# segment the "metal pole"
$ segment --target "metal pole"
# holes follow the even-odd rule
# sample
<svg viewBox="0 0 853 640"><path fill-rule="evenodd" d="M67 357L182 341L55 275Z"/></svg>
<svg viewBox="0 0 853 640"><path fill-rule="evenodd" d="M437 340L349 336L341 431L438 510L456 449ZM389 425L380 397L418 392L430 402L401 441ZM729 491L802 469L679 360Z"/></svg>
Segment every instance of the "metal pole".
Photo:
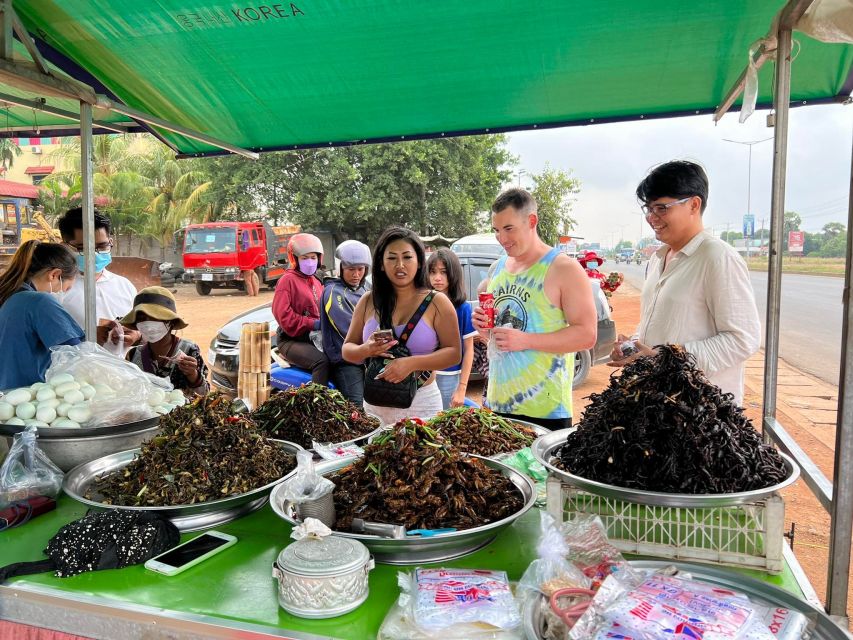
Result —
<svg viewBox="0 0 853 640"><path fill-rule="evenodd" d="M81 170L81 195L84 249L84 286L85 330L87 341L96 342L96 333L97 319L96 314L94 238L93 148L92 117L92 106L81 100L80 105Z"/></svg>
<svg viewBox="0 0 853 640"><path fill-rule="evenodd" d="M774 149L771 195L770 228L770 240L768 254L768 282L766 312L765 357L763 403L764 418L775 418L777 393L782 272L782 255L787 159L788 127L790 94L792 33L790 28L780 28L777 36L778 46L774 77L774 108L775 112Z"/></svg>
<svg viewBox="0 0 853 640"><path fill-rule="evenodd" d="M832 616L846 617L851 542L853 542L853 511L850 506L853 502L853 333L850 329L853 322L853 306L851 302L851 270L853 266L853 200L849 204L846 254L845 283L843 294L843 309L840 371L833 481L833 497L831 511L830 545L827 584L827 610ZM853 199L853 153L851 154L850 194Z"/></svg>

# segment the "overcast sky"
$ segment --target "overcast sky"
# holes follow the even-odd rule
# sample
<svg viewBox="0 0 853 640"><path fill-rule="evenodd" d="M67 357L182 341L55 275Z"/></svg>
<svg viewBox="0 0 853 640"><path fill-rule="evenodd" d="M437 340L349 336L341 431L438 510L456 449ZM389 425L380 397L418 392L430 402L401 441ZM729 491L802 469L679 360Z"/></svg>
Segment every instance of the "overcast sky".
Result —
<svg viewBox="0 0 853 640"><path fill-rule="evenodd" d="M773 130L766 127L766 111L757 111L744 125L738 122L738 113L729 113L715 126L710 115L640 122L618 123L509 134L509 150L518 157L520 168L529 174L541 172L545 165L570 171L583 182L572 213L578 222L575 233L590 242L600 242L607 246L622 238L637 242L642 221L644 237L651 234L641 217L634 192L638 183L653 165L675 158L699 161L707 170L710 182L709 206L705 213L705 224L719 234L729 222L731 231L740 231L747 206L748 147L723 140L755 141L773 137ZM846 224L853 129L853 106L826 105L795 108L790 113L786 209L800 214L806 231L818 231L826 222L839 221ZM753 145L751 203L756 229L769 224L773 140ZM532 187L530 179L522 175L521 186Z"/></svg>

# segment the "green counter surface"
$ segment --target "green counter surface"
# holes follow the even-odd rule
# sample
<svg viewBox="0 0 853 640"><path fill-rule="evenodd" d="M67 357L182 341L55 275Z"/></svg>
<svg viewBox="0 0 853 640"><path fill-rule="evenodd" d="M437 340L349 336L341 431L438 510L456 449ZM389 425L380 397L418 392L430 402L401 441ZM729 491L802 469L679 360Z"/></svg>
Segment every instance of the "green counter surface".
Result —
<svg viewBox="0 0 853 640"><path fill-rule="evenodd" d="M308 620L289 615L278 606L277 585L271 574L272 565L281 550L291 542L289 525L275 515L268 504L258 511L215 529L237 536L238 544L174 577L167 577L144 569L141 565L124 569L90 572L69 578L57 578L50 573L21 577L8 582L6 586L30 588L47 587L55 594L60 591L69 598L97 598L101 603L121 609L136 605L208 618L212 622L224 620L238 626L243 624L277 629L279 633L294 632L351 639L374 639L383 620L399 593L396 574L407 567L378 564L370 575L370 596L366 603L350 614L326 620ZM505 570L511 580L518 580L535 556L539 530L539 509L532 509L490 544L473 554L439 564L444 566ZM56 510L37 518L23 526L0 534L0 567L16 562L45 559L42 552L48 541L63 525L85 515L86 508L65 496L61 496ZM802 598L802 593L788 564L777 576L750 570L733 570L783 588ZM183 541L196 536L197 532L183 535Z"/></svg>

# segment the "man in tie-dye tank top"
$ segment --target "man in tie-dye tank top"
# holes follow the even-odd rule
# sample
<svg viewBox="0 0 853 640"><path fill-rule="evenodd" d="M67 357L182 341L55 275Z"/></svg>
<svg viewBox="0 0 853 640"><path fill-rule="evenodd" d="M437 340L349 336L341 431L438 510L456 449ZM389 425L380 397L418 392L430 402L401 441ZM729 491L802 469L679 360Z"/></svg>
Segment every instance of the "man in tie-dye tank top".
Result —
<svg viewBox="0 0 853 640"><path fill-rule="evenodd" d="M572 410L571 386L574 368L574 352L591 348L596 342L597 318L588 277L578 262L542 241L537 232L538 217L536 201L526 190L513 188L501 193L492 206L492 226L497 239L507 253L495 263L487 289L495 298L495 329L485 329L486 317L479 307L474 311L474 325L489 342L490 365L487 395L488 405L499 414L533 422L553 430L571 426Z"/></svg>

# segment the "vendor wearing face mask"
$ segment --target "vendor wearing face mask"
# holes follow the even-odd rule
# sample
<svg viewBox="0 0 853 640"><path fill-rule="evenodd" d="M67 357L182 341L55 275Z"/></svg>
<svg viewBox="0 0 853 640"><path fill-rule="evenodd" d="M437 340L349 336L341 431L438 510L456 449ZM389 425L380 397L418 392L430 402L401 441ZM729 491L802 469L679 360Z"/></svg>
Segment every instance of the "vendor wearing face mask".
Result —
<svg viewBox="0 0 853 640"><path fill-rule="evenodd" d="M323 289L322 283L315 275L322 262L323 250L322 243L315 235L300 233L292 237L288 245L288 255L290 267L278 281L272 305L273 314L279 325L278 338L278 351L290 364L310 371L313 382L325 385L329 379L330 363L325 354L312 344L311 333L320 330L320 316L319 307Z"/></svg>
<svg viewBox="0 0 853 640"><path fill-rule="evenodd" d="M0 275L0 390L30 385L36 382L43 382L50 363L50 348L60 345L77 345L85 338L81 328L61 305L61 299L77 278L77 269L73 254L65 246L32 240L20 245L7 269Z"/></svg>
<svg viewBox="0 0 853 640"><path fill-rule="evenodd" d="M103 345L107 338L109 331L116 326L117 320L128 314L132 308L137 291L133 284L126 278L111 272L107 268L112 260L112 243L110 235L110 220L96 211L94 215L95 241L95 276L96 318L99 326L98 335L98 343ZM75 253L79 272L84 273L82 209L78 207L68 210L59 220L57 225L64 244ZM64 299L62 304L79 325L83 326L85 321L85 311L83 278L77 278ZM139 334L132 329L123 329L125 345L129 346L139 340ZM114 340L117 332L113 332Z"/></svg>
<svg viewBox="0 0 853 640"><path fill-rule="evenodd" d="M209 390L206 367L197 344L174 335L173 332L189 326L177 315L175 298L167 289L160 287L147 287L135 297L132 311L120 321L124 324L138 330L141 335L142 344L131 348L127 354L127 358L145 372L164 378L169 378L175 389L181 390L189 397L206 394Z"/></svg>

